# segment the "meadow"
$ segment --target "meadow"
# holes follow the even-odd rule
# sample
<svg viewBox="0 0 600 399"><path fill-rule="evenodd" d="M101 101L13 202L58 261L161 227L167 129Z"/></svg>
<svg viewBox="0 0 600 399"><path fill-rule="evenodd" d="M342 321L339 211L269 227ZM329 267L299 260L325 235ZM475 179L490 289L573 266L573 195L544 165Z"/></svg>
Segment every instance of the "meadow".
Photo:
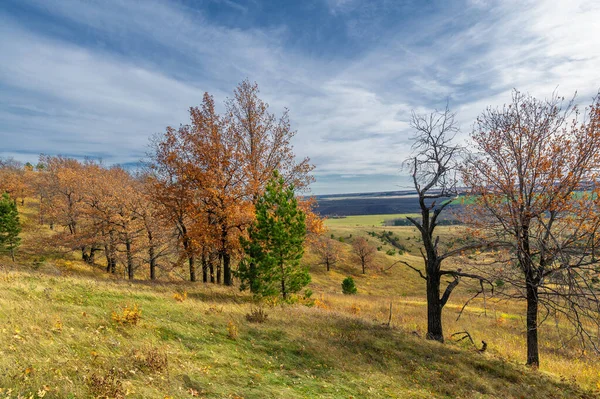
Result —
<svg viewBox="0 0 600 399"><path fill-rule="evenodd" d="M38 246L41 233L32 233L34 202L21 207L24 222L23 245L14 265L6 255L0 258L0 398L54 398L107 397L150 398L491 398L597 398L600 380L598 357L578 350L576 344L560 349L557 326L546 322L541 329L542 365L537 371L525 367L524 305L488 297L475 299L456 320L465 300L472 296L474 288L462 282L444 311L445 344L424 340L426 326L424 284L416 273L398 264L383 272L399 258L419 268L421 260L416 230L410 227L381 227L380 221L394 215L362 216L327 220L328 234L340 242L341 261L328 273L309 249L303 261L311 269L310 299L300 294L292 303L258 302L238 288L180 281L176 276L156 282L142 280L128 281L103 273L101 264L95 268L80 261L76 255ZM361 235L380 247L372 267L363 275L351 254L351 241ZM402 254L386 255L392 246L379 242L369 232L393 231L407 251ZM340 285L346 276L354 276L359 294L342 295ZM443 239L455 236L460 226L439 227ZM451 334L468 330L476 345ZM487 341L487 350L480 353L481 341ZM268 316L261 320L260 310Z"/></svg>

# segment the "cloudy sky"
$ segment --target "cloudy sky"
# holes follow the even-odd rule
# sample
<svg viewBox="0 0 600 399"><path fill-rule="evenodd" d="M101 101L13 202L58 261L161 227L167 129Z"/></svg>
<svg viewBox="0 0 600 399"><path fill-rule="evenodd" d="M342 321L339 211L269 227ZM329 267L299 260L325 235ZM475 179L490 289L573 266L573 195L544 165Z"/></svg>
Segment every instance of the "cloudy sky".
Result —
<svg viewBox="0 0 600 399"><path fill-rule="evenodd" d="M556 89L566 97L578 90L580 102L588 103L600 86L600 2L593 0L488 1L484 0L422 1L380 0L142 0L1 0L0 5L0 156L34 162L40 153L102 158L106 163L134 164L146 154L149 136L187 121L187 108L198 104L206 90L221 103L245 77L260 84L261 96L276 114L288 106L294 129L298 131L294 144L296 155L313 159L317 181L311 189L315 194L393 190L406 187L406 178L402 178L401 161L410 153L409 111L426 112L443 107L447 100L458 115L462 131L460 139L467 137L474 118L488 106L501 105L509 100L512 87L546 98Z"/></svg>

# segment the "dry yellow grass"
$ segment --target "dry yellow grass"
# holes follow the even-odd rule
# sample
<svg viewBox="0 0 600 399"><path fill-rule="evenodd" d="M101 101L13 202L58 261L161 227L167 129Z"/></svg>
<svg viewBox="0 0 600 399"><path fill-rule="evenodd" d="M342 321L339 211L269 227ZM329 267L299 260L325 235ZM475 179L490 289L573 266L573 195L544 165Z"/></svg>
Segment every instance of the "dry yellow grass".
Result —
<svg viewBox="0 0 600 399"><path fill-rule="evenodd" d="M457 322L457 314L473 289L462 283L443 313L447 345L424 340L425 313L424 282L412 271L398 265L385 272L378 271L392 264L399 255L389 256L379 250L373 267L364 276L350 254L350 238L342 246L343 260L329 273L316 264L315 254L308 252L303 261L311 267L314 307L301 304L265 307L269 319L264 323L250 323L245 317L256 306L249 295L239 292L237 288L179 282L132 282L114 279L76 259L34 247L38 235L29 224L26 230L19 264L13 265L0 256L0 390L0 397L86 397L107 394L144 398L186 397L301 398L455 398L545 398L596 397L600 381L600 363L595 355L578 353L576 346L558 351L556 328L548 323L541 328L542 367L538 372L525 369L523 305L490 299L473 301ZM375 229L394 230L410 250L401 258L416 266L420 264L414 230L409 227L382 228L337 226L330 231L335 237L357 237ZM481 355L467 342L453 343L451 333L468 330L478 345L484 339L489 349ZM115 322L111 315L136 307L141 313L136 325ZM358 289L358 295L341 295L341 281L348 275L354 276ZM25 207L25 221L30 223L35 214L33 207ZM43 254L47 260L34 266L34 260ZM390 302L392 306L391 329L384 326L389 320ZM444 227L443 234L452 235L454 227ZM185 301L175 299L185 293ZM571 384L575 381L585 392Z"/></svg>

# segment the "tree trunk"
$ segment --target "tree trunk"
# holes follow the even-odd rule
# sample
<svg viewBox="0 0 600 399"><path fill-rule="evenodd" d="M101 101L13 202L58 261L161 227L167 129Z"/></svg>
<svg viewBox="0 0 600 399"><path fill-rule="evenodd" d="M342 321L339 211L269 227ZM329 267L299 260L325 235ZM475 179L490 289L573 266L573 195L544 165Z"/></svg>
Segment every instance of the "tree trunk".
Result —
<svg viewBox="0 0 600 399"><path fill-rule="evenodd" d="M110 267L110 271L112 274L116 274L116 267L115 246L114 231L112 230L110 231L109 232L109 247Z"/></svg>
<svg viewBox="0 0 600 399"><path fill-rule="evenodd" d="M215 282L214 258L212 255L211 258L209 260L210 281L210 282L214 284Z"/></svg>
<svg viewBox="0 0 600 399"><path fill-rule="evenodd" d="M442 306L440 296L440 277L438 273L433 273L427 275L427 312L428 326L426 338L430 340L435 340L443 343L444 339L442 325Z"/></svg>
<svg viewBox="0 0 600 399"><path fill-rule="evenodd" d="M149 261L150 275L150 279L155 281L156 277L156 266L155 251L154 246L155 245L151 244L148 249Z"/></svg>
<svg viewBox="0 0 600 399"><path fill-rule="evenodd" d="M287 294L285 282L285 271L284 266L282 260L280 264L281 272L281 291L284 299L288 298L287 297Z"/></svg>
<svg viewBox="0 0 600 399"><path fill-rule="evenodd" d="M361 261L362 265L362 274L366 274L366 264L365 260L363 260Z"/></svg>
<svg viewBox="0 0 600 399"><path fill-rule="evenodd" d="M128 235L126 235L125 245L126 245L127 270L128 275L128 279L132 280L134 277L134 271L133 258L131 248L131 243L130 239Z"/></svg>
<svg viewBox="0 0 600 399"><path fill-rule="evenodd" d="M256 284L256 264L252 261L250 261L249 268L249 275L248 282L250 289L251 293L256 293L257 289Z"/></svg>
<svg viewBox="0 0 600 399"><path fill-rule="evenodd" d="M527 365L535 367L539 367L538 327L537 319L538 315L538 287L533 281L527 281Z"/></svg>
<svg viewBox="0 0 600 399"><path fill-rule="evenodd" d="M222 254L220 254L218 258L217 268L216 273L216 282L217 284L221 284L221 276Z"/></svg>
<svg viewBox="0 0 600 399"><path fill-rule="evenodd" d="M15 262L15 258L14 247L11 247L10 254L11 252L11 258L13 263Z"/></svg>
<svg viewBox="0 0 600 399"><path fill-rule="evenodd" d="M107 265L106 267L106 271L107 273L110 272L111 268L111 264L110 253L108 248L108 244L104 244L104 249L106 260Z"/></svg>
<svg viewBox="0 0 600 399"><path fill-rule="evenodd" d="M201 262L202 262L203 283L207 283L208 281L208 264L206 255L203 250Z"/></svg>
<svg viewBox="0 0 600 399"><path fill-rule="evenodd" d="M88 259L89 261L88 263L92 265L95 264L95 259L96 253L99 249L99 248L93 245L94 246L91 246L89 255Z"/></svg>
<svg viewBox="0 0 600 399"><path fill-rule="evenodd" d="M188 258L189 267L190 277L190 281L195 283L196 279L195 260L193 255L189 255Z"/></svg>
<svg viewBox="0 0 600 399"><path fill-rule="evenodd" d="M225 252L223 254L223 266L224 280L224 284L227 286L231 286L233 283L232 278L231 265L231 258L229 253Z"/></svg>

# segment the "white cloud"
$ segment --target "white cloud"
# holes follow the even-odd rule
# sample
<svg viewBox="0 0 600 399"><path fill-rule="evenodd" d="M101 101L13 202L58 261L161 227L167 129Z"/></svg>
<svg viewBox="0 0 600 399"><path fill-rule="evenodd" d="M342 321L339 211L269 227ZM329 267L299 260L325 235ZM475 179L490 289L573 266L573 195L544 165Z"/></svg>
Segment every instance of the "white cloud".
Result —
<svg viewBox="0 0 600 399"><path fill-rule="evenodd" d="M104 156L108 162L135 162L144 152L150 135L187 120L187 108L200 102L203 91L209 91L221 103L239 81L247 77L259 83L262 96L277 113L289 106L293 125L299 132L294 144L298 156L309 156L317 163L316 176L359 176L390 176L399 174L400 164L410 151L409 111L426 112L443 106L448 98L463 128L463 140L476 116L488 105L500 105L509 100L512 87L540 96L549 96L558 85L560 94L568 96L577 89L585 103L600 86L600 34L600 5L592 1L473 1L412 23L418 30L387 31L374 46L349 58L320 58L285 45L290 33L285 25L243 30L216 25L200 13L176 4L159 1L53 2L31 0L32 4L69 21L81 24L97 37L121 44L118 51L106 45L43 35L33 27L21 24L0 13L0 35L10 40L0 40L0 83L5 90L0 91L0 130L6 154L26 152L96 154ZM348 21L359 20L361 36L378 27L368 24L384 6L371 8L354 0L327 0L331 12L341 16L356 12ZM323 192L339 191L333 184L329 187L317 186Z"/></svg>

